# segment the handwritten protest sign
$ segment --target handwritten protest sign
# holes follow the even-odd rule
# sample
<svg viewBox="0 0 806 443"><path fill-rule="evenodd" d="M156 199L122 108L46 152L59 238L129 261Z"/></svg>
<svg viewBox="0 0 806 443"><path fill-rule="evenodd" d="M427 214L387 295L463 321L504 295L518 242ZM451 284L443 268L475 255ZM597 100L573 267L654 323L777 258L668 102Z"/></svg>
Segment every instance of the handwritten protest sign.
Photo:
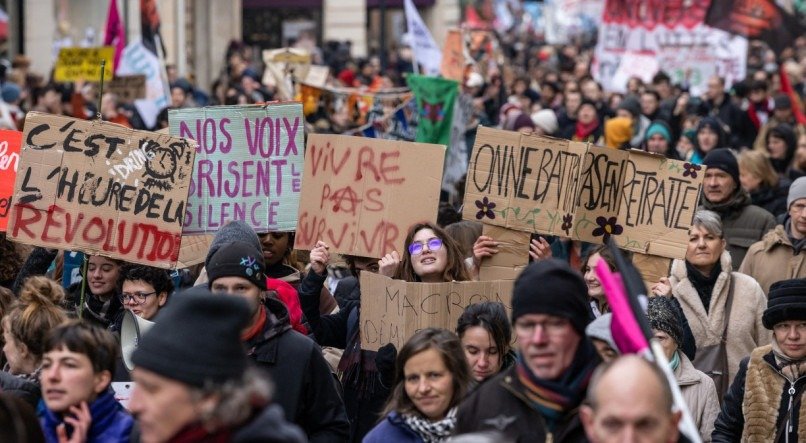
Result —
<svg viewBox="0 0 806 443"><path fill-rule="evenodd" d="M503 303L510 317L513 281L454 282L446 283L410 283L363 271L360 276L361 292L361 339L362 349L376 351L385 344L392 343L399 349L416 331L429 327L434 327L454 330L459 317L468 306L481 302L490 301Z"/></svg>
<svg viewBox="0 0 806 443"><path fill-rule="evenodd" d="M426 144L332 135L310 134L306 151L302 194L295 245L299 249L311 249L319 239L325 241L333 252L369 257L380 257L394 250L403 251L406 231L411 224L422 221L435 221L437 212L445 149L443 145Z"/></svg>
<svg viewBox="0 0 806 443"><path fill-rule="evenodd" d="M466 219L477 219L484 223L523 231L562 236L589 242L600 243L612 236L623 249L670 258L684 258L686 248L687 232L696 209L704 174L699 166L639 151L621 151L543 137L527 136L512 132L479 128L468 175L463 214Z"/></svg>
<svg viewBox="0 0 806 443"><path fill-rule="evenodd" d="M687 84L693 97L705 93L709 77L716 75L724 79L727 87L745 78L748 46L748 39L708 26L703 22L712 0L689 0L687 6L682 7L679 2L665 1L653 2L651 7L636 7L634 2L619 0L606 0L598 33L598 38L591 73L606 91L626 92L626 76L634 73L646 78L661 69L670 76L673 84ZM654 72L649 72L650 67L654 68Z"/></svg>
<svg viewBox="0 0 806 443"><path fill-rule="evenodd" d="M25 129L8 228L9 237L19 242L53 248L68 249L166 268L175 266L179 255L181 234L186 208L186 202L196 147L195 142L150 132L133 130L114 124L96 121L88 121L34 112L29 112L26 118Z"/></svg>
<svg viewBox="0 0 806 443"><path fill-rule="evenodd" d="M19 160L19 155L22 133L18 131L6 130L0 130L0 231L5 231L8 223L8 216L11 205L15 179L18 168Z"/></svg>
<svg viewBox="0 0 806 443"><path fill-rule="evenodd" d="M124 103L132 103L138 99L142 99L146 97L146 76L141 74L136 74L132 75L117 76L105 85L107 91L115 94L118 98L119 102Z"/></svg>
<svg viewBox="0 0 806 443"><path fill-rule="evenodd" d="M566 224L567 214L573 213L579 185L579 177L587 148L587 144L543 137L523 135L519 133L481 127L478 132L468 172L463 216L468 220L479 220L485 223L523 231L561 235Z"/></svg>
<svg viewBox="0 0 806 443"><path fill-rule="evenodd" d="M114 68L114 53L115 49L112 45L102 47L92 47L88 48L72 47L61 48L54 68L53 79L58 82L70 82L78 80L92 81L96 82L100 81L100 69L101 61L105 59L104 75L105 79L112 79Z"/></svg>
<svg viewBox="0 0 806 443"><path fill-rule="evenodd" d="M215 232L229 220L243 220L259 232L296 230L302 171L304 142L304 122L301 103L295 102L256 106L228 106L169 110L170 134L198 141L195 167L192 173L184 234L196 234Z"/></svg>
<svg viewBox="0 0 806 443"><path fill-rule="evenodd" d="M440 73L445 78L457 81L461 83L464 78L465 59L463 35L461 30L457 29L449 29L445 38L445 42L443 48L443 56L441 62Z"/></svg>

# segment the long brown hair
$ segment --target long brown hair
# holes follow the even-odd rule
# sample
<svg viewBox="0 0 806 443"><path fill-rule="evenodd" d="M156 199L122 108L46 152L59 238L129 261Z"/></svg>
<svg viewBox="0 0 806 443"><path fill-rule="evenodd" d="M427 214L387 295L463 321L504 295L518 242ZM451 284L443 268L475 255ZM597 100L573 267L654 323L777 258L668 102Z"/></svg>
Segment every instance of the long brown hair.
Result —
<svg viewBox="0 0 806 443"><path fill-rule="evenodd" d="M402 260L394 278L404 280L410 282L421 282L420 277L413 271L411 255L408 250L408 246L411 244L416 233L423 229L431 229L437 237L441 239L446 250L447 254L447 263L442 275L443 282L458 281L467 281L471 279L464 263L464 258L458 245L443 229L432 223L428 222L421 222L411 226L406 237Z"/></svg>
<svg viewBox="0 0 806 443"><path fill-rule="evenodd" d="M458 404L466 395L471 379L470 370L459 339L457 335L445 329L433 328L427 328L419 331L407 341L398 354L396 361L395 382L389 401L381 415L381 419L385 418L390 412L396 412L400 414L420 414L406 392L405 387L405 375L404 368L407 361L415 355L428 350L433 349L439 353L446 367L452 376L453 394L448 407L448 411Z"/></svg>

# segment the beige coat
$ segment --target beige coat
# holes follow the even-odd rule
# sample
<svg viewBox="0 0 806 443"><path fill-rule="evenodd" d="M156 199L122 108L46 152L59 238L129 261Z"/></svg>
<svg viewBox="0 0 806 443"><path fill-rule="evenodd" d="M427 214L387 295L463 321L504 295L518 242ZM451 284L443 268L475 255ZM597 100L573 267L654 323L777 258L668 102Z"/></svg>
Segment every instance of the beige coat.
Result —
<svg viewBox="0 0 806 443"><path fill-rule="evenodd" d="M698 349L719 343L724 329L724 320L725 310L731 278L735 278L735 287L727 335L727 354L730 382L732 382L738 370L741 359L749 355L752 349L770 343L771 333L762 325L762 314L766 307L766 298L760 286L753 278L743 274L727 272L732 269L730 255L726 250L721 257L722 271L716 281L707 314L699 296L688 277L684 260L673 260L670 278L673 296L678 299L689 324Z"/></svg>
<svg viewBox="0 0 806 443"><path fill-rule="evenodd" d="M794 251L783 225L778 225L758 242L754 243L749 249L738 271L757 279L766 295L768 294L770 286L777 281L798 278L806 277L806 250L795 256Z"/></svg>
<svg viewBox="0 0 806 443"><path fill-rule="evenodd" d="M687 356L679 350L680 364L674 372L675 377L690 413L704 443L711 442L711 434L714 429L714 424L720 409L717 391L714 382L709 376L695 368Z"/></svg>

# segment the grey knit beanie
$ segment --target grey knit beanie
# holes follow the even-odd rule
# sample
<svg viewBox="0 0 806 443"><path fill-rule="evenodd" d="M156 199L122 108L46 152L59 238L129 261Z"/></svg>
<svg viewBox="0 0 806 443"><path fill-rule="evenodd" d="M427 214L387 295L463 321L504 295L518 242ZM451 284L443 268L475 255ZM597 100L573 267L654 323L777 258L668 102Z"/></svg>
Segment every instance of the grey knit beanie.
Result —
<svg viewBox="0 0 806 443"><path fill-rule="evenodd" d="M262 251L262 246L259 237L250 225L243 221L232 221L217 231L212 241L205 260L205 267L208 267L211 257L223 246L236 241L248 243L259 251Z"/></svg>
<svg viewBox="0 0 806 443"><path fill-rule="evenodd" d="M788 195L787 200L787 208L789 209L794 202L799 199L806 198L806 177L800 177L793 182L790 186Z"/></svg>

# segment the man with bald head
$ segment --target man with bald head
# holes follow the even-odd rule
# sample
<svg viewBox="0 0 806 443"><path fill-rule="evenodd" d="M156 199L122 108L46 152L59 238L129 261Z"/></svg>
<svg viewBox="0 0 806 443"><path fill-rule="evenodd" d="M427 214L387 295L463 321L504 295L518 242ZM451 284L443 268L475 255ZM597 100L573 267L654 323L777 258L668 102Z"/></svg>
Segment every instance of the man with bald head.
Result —
<svg viewBox="0 0 806 443"><path fill-rule="evenodd" d="M677 426L682 414L672 410L673 404L672 393L662 372L654 364L634 355L626 355L618 358L609 363L603 365L595 372L588 391L587 404L580 409L580 416L588 438L593 443L620 442L664 443L677 442L679 437Z"/></svg>

